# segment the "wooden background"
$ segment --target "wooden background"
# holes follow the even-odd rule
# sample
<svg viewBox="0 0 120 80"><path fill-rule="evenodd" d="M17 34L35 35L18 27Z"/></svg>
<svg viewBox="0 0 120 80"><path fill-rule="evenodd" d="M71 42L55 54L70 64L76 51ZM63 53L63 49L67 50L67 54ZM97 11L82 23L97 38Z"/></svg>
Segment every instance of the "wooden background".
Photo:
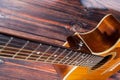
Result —
<svg viewBox="0 0 120 80"><path fill-rule="evenodd" d="M102 0L98 1L94 0L0 0L0 32L5 33L6 33L22 37L30 38L31 39L38 40L53 44L62 45L66 40L66 38L74 33L74 25L78 25L76 29L80 32L84 32L92 29L97 26L98 22L107 14L113 14L119 21L120 19L120 0ZM59 76L52 65L48 64L44 64L40 62L32 62L15 60L7 59L1 59L5 62L1 62L0 67L0 80L60 80Z"/></svg>

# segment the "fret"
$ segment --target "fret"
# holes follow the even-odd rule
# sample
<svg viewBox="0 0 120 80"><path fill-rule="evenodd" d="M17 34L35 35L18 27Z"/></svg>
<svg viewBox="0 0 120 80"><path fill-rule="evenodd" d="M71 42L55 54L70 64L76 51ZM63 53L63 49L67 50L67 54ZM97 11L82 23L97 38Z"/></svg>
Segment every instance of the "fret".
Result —
<svg viewBox="0 0 120 80"><path fill-rule="evenodd" d="M52 46L50 46L42 53L43 54L39 56L35 61L38 61L43 55L49 51Z"/></svg>
<svg viewBox="0 0 120 80"><path fill-rule="evenodd" d="M81 61L82 63L83 59L85 59L87 55L84 53L82 53L81 57L80 57L75 61L77 61L79 62L74 65L76 65L80 64Z"/></svg>
<svg viewBox="0 0 120 80"><path fill-rule="evenodd" d="M86 60L87 66L92 67L95 65L98 58L99 57L93 56L87 61Z"/></svg>
<svg viewBox="0 0 120 80"><path fill-rule="evenodd" d="M99 57L95 55L94 54L94 58L92 58L93 64L91 64L88 66L92 67L99 62Z"/></svg>
<svg viewBox="0 0 120 80"><path fill-rule="evenodd" d="M2 53L5 53L6 54L6 57L8 55L9 56L10 55L12 57L16 51L13 50L11 51L11 50L5 50L5 51L2 51ZM25 59L26 58L26 55L25 54L26 52L23 52L24 51L20 52L19 54L21 53L21 55L17 55L15 58L20 58L22 56L22 58L24 58ZM34 60L36 60L37 56L40 57L36 54L33 55L36 56L36 57L31 57L31 58L34 58ZM37 51L34 51L36 53ZM47 58L47 56L45 56ZM59 60L60 60L60 57ZM23 54L22 53L23 52ZM51 61L52 62L52 60ZM31 51L32 52L32 51ZM7 53L7 54L6 53ZM29 58L30 59L30 58Z"/></svg>
<svg viewBox="0 0 120 80"><path fill-rule="evenodd" d="M59 48L58 48L52 53L53 54L49 56L44 62L47 62L52 56L56 57L58 55L54 55L61 49Z"/></svg>
<svg viewBox="0 0 120 80"><path fill-rule="evenodd" d="M85 65L88 66L92 67L92 65L93 65L95 61L93 60L95 60L95 56L93 54L92 57L91 57L87 60Z"/></svg>
<svg viewBox="0 0 120 80"><path fill-rule="evenodd" d="M0 49L1 47L0 52L1 52L0 55L1 56L14 58L27 60L40 61L52 63L65 64L73 65L77 66L81 65L79 66L87 66L92 67L103 59L102 57L95 55L82 53L80 52L76 52L72 50L67 49L67 48L51 45L44 43L32 41L29 41L25 39L14 37L14 38L7 35L3 35L1 36L0 34ZM78 46L82 46L82 42L81 44Z"/></svg>
<svg viewBox="0 0 120 80"><path fill-rule="evenodd" d="M74 57L75 56L77 52L74 52L72 56L70 57L64 62L62 63L64 64Z"/></svg>
<svg viewBox="0 0 120 80"><path fill-rule="evenodd" d="M86 54L88 55L81 63L82 67L84 64L84 67L87 61L91 56L90 54Z"/></svg>
<svg viewBox="0 0 120 80"><path fill-rule="evenodd" d="M43 45L41 43L28 55L29 56L24 59L26 60L32 55L33 55L34 52L38 52L36 53L39 54L41 53L36 51L41 47L39 46Z"/></svg>
<svg viewBox="0 0 120 80"><path fill-rule="evenodd" d="M2 49L0 49L0 52L5 49L6 46L7 47L9 43L13 40L13 37L11 37L5 45L5 46L4 45Z"/></svg>
<svg viewBox="0 0 120 80"><path fill-rule="evenodd" d="M86 59L85 62L84 61L82 65L86 66L91 62L92 62L91 58L95 57L90 54Z"/></svg>
<svg viewBox="0 0 120 80"><path fill-rule="evenodd" d="M92 64L92 68L94 66L103 59L103 58L95 55L95 58L92 60L96 60L94 62L94 64Z"/></svg>
<svg viewBox="0 0 120 80"><path fill-rule="evenodd" d="M7 51L10 52L8 51L14 52L18 51L19 48L11 47L7 46L5 51ZM27 52L31 52L33 51L24 49L22 51ZM0 47L4 47L2 46L0 45ZM8 49L10 50L7 50Z"/></svg>
<svg viewBox="0 0 120 80"><path fill-rule="evenodd" d="M87 54L83 53L82 53L78 59L77 59L75 64L73 64L78 66L81 61L82 63L85 58L86 60Z"/></svg>
<svg viewBox="0 0 120 80"><path fill-rule="evenodd" d="M88 54L86 54L86 58L85 58L80 62L79 67L80 65L84 66L85 62L89 59L90 55Z"/></svg>
<svg viewBox="0 0 120 80"><path fill-rule="evenodd" d="M96 65L98 63L103 59L103 57L97 56L96 56L95 60L94 58L95 62L92 67Z"/></svg>
<svg viewBox="0 0 120 80"><path fill-rule="evenodd" d="M10 57L14 57L13 56L18 50L16 47L15 49L12 47L6 47L6 49L1 52L7 55L10 55L8 54L13 55ZM25 52L26 53L25 51L22 56L25 56Z"/></svg>
<svg viewBox="0 0 120 80"><path fill-rule="evenodd" d="M84 58L83 59L78 65L81 66L79 65L84 65L85 61L89 59L90 55L91 54L87 54L83 53L87 56Z"/></svg>
<svg viewBox="0 0 120 80"><path fill-rule="evenodd" d="M25 47L25 45L26 47L29 42L28 40L19 51L15 53L15 56L14 54L12 58L14 59Z"/></svg>
<svg viewBox="0 0 120 80"><path fill-rule="evenodd" d="M8 47L5 49L6 51L11 50L12 54L17 52L20 47L21 48L22 45L24 45L27 40L24 39L16 38L16 37L14 37L14 40L12 40L12 42L9 44L9 47ZM23 55L23 53L28 56L29 55L28 53L31 53L32 50L34 50L34 49L36 45L33 45L36 44L37 42L33 42L32 40L31 43L29 43L30 44L25 47L25 49L22 50L22 52L19 53L18 55ZM8 35L2 35L0 34L0 44L1 44L1 40L2 40L2 44L7 41L6 41L9 37ZM16 51L16 52L13 52L13 51ZM33 44L33 43L35 43ZM33 49L31 50L31 49ZM32 43L32 44L31 44ZM38 45L38 44L37 44ZM10 52L9 52L10 53ZM26 52L27 52L27 53ZM28 55L27 54L28 54Z"/></svg>
<svg viewBox="0 0 120 80"><path fill-rule="evenodd" d="M14 37L14 40L13 38L12 42L8 45L15 48L20 48L25 44L27 40L17 39L19 38Z"/></svg>
<svg viewBox="0 0 120 80"><path fill-rule="evenodd" d="M62 55L67 51L67 49L63 49L65 50L61 53L60 54L59 56L55 58L52 62L53 63Z"/></svg>
<svg viewBox="0 0 120 80"><path fill-rule="evenodd" d="M80 57L82 53L78 53L78 55L72 60L67 64L75 65L73 64L77 63L79 62L75 60Z"/></svg>
<svg viewBox="0 0 120 80"><path fill-rule="evenodd" d="M57 64L62 63L63 60L65 59L65 60L69 58L68 56L74 51L71 50L65 57L58 62L59 63Z"/></svg>

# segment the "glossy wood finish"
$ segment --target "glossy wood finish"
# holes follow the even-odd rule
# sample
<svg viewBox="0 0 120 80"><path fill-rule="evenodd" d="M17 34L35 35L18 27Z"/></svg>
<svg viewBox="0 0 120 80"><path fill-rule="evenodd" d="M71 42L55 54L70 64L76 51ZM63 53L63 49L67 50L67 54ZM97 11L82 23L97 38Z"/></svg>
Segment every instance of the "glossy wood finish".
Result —
<svg viewBox="0 0 120 80"><path fill-rule="evenodd" d="M78 31L80 32L84 32L94 28L102 18L104 16L107 14L112 13L116 18L120 20L119 1L119 0L114 1L114 0L111 1L107 0L105 3L104 0L99 0L101 1L97 2L93 0L33 0L0 0L0 32L4 33L11 34L18 36L23 37L30 39L38 40L47 42L55 44L63 45L63 44L66 40L67 39L65 38L74 33L73 32L69 30L73 28L70 26L77 25L81 25L81 22L87 23L82 25L85 25L81 27L80 27ZM29 63L32 65L38 64L30 62L14 61L17 63L11 62L10 61L12 60L9 60L5 59L6 62L10 62L10 64L5 65L1 67L1 68L7 67L6 68L6 73L5 71L1 69L1 73L0 78L2 80L10 80L8 79L16 80L22 79L24 80L33 79L34 76L35 76L36 80L48 80L46 73L42 72L43 69L45 69L40 67L41 66L45 64L41 64L37 65L41 68L39 75L39 76L32 75L31 77L31 75L34 70L30 71L29 74L25 74L19 78L21 71L20 70L24 71L23 70L24 67L21 68L18 64L20 63L18 62L25 63L22 65L26 65ZM88 9L86 9L86 8L82 1L89 1L93 7ZM18 68L19 68L19 72L18 70L14 73L12 74L16 76L16 79L11 75L7 74L7 70L9 70L13 73L16 69L16 67ZM48 69L52 69L54 72L54 68L52 67L48 67L48 65L46 63L44 67L49 68L45 70L48 71ZM96 8L93 6L98 6L102 4L105 8L105 9L100 8ZM58 78L58 80L59 80L58 74L55 72L56 75L53 76ZM50 78L49 80L54 80L54 78L50 76L49 77ZM42 74L46 75L45 77L41 77ZM25 73L27 71L26 68L24 69ZM8 66L12 66L13 70L12 68ZM61 68L63 69L64 68L65 70L65 67ZM16 66L15 68L14 66L17 65ZM49 65L49 66L53 66L51 65ZM30 77L25 77L28 76Z"/></svg>
<svg viewBox="0 0 120 80"><path fill-rule="evenodd" d="M84 34L84 33L79 35L81 35L81 36L88 45L93 52L95 53L99 53L109 49L111 47L116 44L116 42L120 37L119 33L120 35L120 25L119 21L117 21L114 17L110 15L106 15L105 18L103 18L101 22L100 22L96 28ZM93 41L94 39L94 43ZM97 42L97 46L96 44ZM91 38L93 39L90 39Z"/></svg>
<svg viewBox="0 0 120 80"><path fill-rule="evenodd" d="M120 22L115 19L112 15L107 15L98 25L98 27L91 31L87 33L81 34L80 33L80 38L82 37L83 39L88 45L91 50L92 53L94 54L103 56L112 55L112 58L106 63L102 66L97 68L94 70L92 70L88 67L81 67L81 66L74 69L69 76L65 79L68 80L105 80L111 75L119 70L120 70ZM93 44L96 43L97 45ZM73 66L71 69L74 68ZM91 41L94 40L94 42ZM113 36L114 34L114 38Z"/></svg>

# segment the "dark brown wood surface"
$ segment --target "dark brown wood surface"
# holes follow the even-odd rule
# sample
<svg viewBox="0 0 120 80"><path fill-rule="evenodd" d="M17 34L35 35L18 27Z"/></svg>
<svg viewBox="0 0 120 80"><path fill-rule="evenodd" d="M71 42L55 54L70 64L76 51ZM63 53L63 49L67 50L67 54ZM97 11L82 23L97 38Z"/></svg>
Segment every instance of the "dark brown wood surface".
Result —
<svg viewBox="0 0 120 80"><path fill-rule="evenodd" d="M81 33L83 30L89 30L92 28L96 27L96 26L101 19L107 14L111 14L115 15L118 19L120 19L119 10L114 10L110 8L105 7L106 6L106 5L110 5L117 9L119 5L113 1L113 5L112 2L107 2L102 5L100 6L104 6L105 8L98 8L94 7L102 3L91 1L89 2L91 6L93 3L93 8L87 8L87 5L83 4L83 1L77 0L0 0L0 26L2 27L11 29L17 31L29 34L30 35L34 36L35 40L37 36L37 38L43 41L61 45L62 44L66 41L66 37L72 34L72 31L71 31L66 28L70 27L71 28L73 24L84 25L80 27L81 31L80 29ZM119 1L120 0L115 0L118 1L119 4ZM86 0L86 2L88 1L90 0ZM107 4L110 3L112 4ZM17 34L19 35L18 32ZM116 6L117 4L118 6Z"/></svg>
<svg viewBox="0 0 120 80"><path fill-rule="evenodd" d="M72 35L74 31L70 31L72 30L74 25L77 25L82 27L78 27L80 33L81 32L87 31L95 27L102 18L107 14L113 14L119 21L120 19L120 4L119 6L120 1L118 0L110 0L112 1L106 0L107 1L103 0L98 1L92 0L0 0L0 32L6 33L28 38L42 41L54 44L62 45L66 40L67 36ZM54 69L53 65L39 63L29 62L20 61L16 60L4 59L5 63L1 64L0 65L0 80L56 80L54 79L60 80L59 76Z"/></svg>
<svg viewBox="0 0 120 80"><path fill-rule="evenodd" d="M18 60L6 59L2 59L4 62L0 64L0 80L58 80L60 79L55 70L53 66L48 64L44 64L40 62L27 62Z"/></svg>

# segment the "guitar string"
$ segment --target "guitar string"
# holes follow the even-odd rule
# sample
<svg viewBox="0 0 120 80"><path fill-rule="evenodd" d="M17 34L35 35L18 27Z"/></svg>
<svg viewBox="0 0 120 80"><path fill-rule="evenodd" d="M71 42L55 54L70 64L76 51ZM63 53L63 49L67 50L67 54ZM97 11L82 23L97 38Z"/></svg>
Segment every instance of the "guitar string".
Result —
<svg viewBox="0 0 120 80"><path fill-rule="evenodd" d="M15 54L10 54L6 52L14 52L16 51L6 50L8 51L5 50L1 52L4 54L0 54L0 56L4 55L8 56L13 55ZM37 57L38 59L39 55L32 55L35 56L36 56L34 59L31 55L31 57L27 60L36 59L36 57ZM65 57L63 56L64 57L60 57L55 61L54 61L55 63L58 62L63 58ZM20 58L26 58L26 56L25 55L21 56L23 55L19 55L16 57L15 58L19 57ZM40 59L39 60L44 60L48 58L49 57L45 56ZM62 60L62 64L65 64L63 62L67 60L69 58ZM51 61L55 60L53 58L55 57L50 57L54 60L49 60L48 62ZM70 58L69 60L71 61L73 59ZM10 47L9 47L10 49L12 48ZM49 53L48 55L50 55ZM77 63L76 65L78 65ZM6 48L7 48L7 47L6 46ZM21 53L22 53L22 52L21 51ZM6 55L6 53L7 53L7 54ZM43 59L43 58L44 58L45 59ZM66 64L67 64L67 63L66 62Z"/></svg>
<svg viewBox="0 0 120 80"><path fill-rule="evenodd" d="M23 51L26 52L27 50L27 53L32 52L32 50L22 49L24 50L20 53L23 53ZM107 65L109 66L105 66L105 68L110 68L111 65ZM29 57L31 58L27 60L29 60L36 59L32 57ZM26 59L18 58L16 59L20 59L24 60ZM102 70L106 70L107 69L102 69L103 67L100 69ZM34 56L39 56L35 54L34 54ZM16 56L19 57L23 57L21 56ZM12 54L8 54L6 55L10 55ZM61 58L56 59L59 60ZM10 48L13 49L13 48L9 47ZM16 48L14 48L14 49L18 49ZM43 60L45 59L40 59ZM36 50L35 52L37 52ZM49 53L48 55L50 55ZM62 61L64 61L63 59ZM100 64L102 64L101 62ZM1 37L0 36L0 38L1 38ZM4 37L4 39L5 39L5 38ZM1 42L1 41L0 40L0 42ZM1 46L1 45L0 44L0 46ZM16 44L16 46L17 46L17 45ZM45 55L45 57L46 57L46 56ZM63 58L64 58L64 57L63 56ZM50 61L50 60L49 59L49 61ZM58 62L59 62L59 61L58 60ZM62 64L63 64L63 63L62 62ZM8 48L8 47L7 47L7 48Z"/></svg>
<svg viewBox="0 0 120 80"><path fill-rule="evenodd" d="M62 60L58 58L57 61L52 62L53 60L47 60L47 61L45 61L46 62L50 63L51 61L52 63L58 63L59 62L59 60ZM15 57L15 59L22 59L22 60L26 60L24 56L17 56L17 57ZM37 59L33 57L31 57L28 59L27 60L32 60L32 61L35 61ZM6 57L7 56L7 58L13 58L10 56L10 54L8 54L6 56L3 54L4 55L3 57ZM44 62L45 59L47 59L47 58L45 58L44 59L42 58L37 61L41 61ZM61 64L67 64L67 63L61 63ZM78 65L74 65L74 66L78 66ZM68 64L68 65L71 65L71 64ZM0 56L2 56L1 54ZM3 53L3 52L2 52ZM82 65L81 66L82 66ZM88 66L89 66L89 65Z"/></svg>
<svg viewBox="0 0 120 80"><path fill-rule="evenodd" d="M26 51L31 52L33 50L27 50L29 49L25 50L23 48L23 51ZM16 46L21 46L17 44L18 45L11 43L10 42L11 45ZM1 41L0 42L6 43L7 42ZM47 45L48 47L50 46L48 45ZM16 47L15 49L17 49ZM43 45L44 45L44 44L43 43ZM66 49L66 48L65 47L65 49ZM36 52L37 52L37 51L36 50Z"/></svg>
<svg viewBox="0 0 120 80"><path fill-rule="evenodd" d="M21 58L16 58L16 59L20 59L20 60L26 60ZM78 66L78 65L74 65L74 64L68 64L68 65L74 65L74 66ZM105 66L105 68L110 68L110 66ZM31 58L27 60L32 60L33 61L32 59L34 59L34 58ZM106 69L102 69L102 68L100 70L106 70ZM47 62L46 63L49 63L50 60ZM62 64L67 64L67 63L62 63ZM42 62L44 59L41 59ZM55 63L57 63L56 61ZM99 63L102 64L102 63ZM80 65L79 66L80 66ZM89 65L88 65L89 66Z"/></svg>
<svg viewBox="0 0 120 80"><path fill-rule="evenodd" d="M31 50L27 50L27 51L31 52ZM26 50L25 50L26 51Z"/></svg>
<svg viewBox="0 0 120 80"><path fill-rule="evenodd" d="M9 50L3 50L2 53L5 52L15 53L16 51L11 50L13 51ZM26 51L28 51L28 50L24 49L23 48L24 51L19 52L22 53L23 53L24 57L26 54ZM7 48L16 50L20 50L19 49L11 47L5 47ZM32 55L35 56L39 57L39 55L35 54ZM32 52L32 50L30 51L30 49L27 53L28 53L29 56L29 52L31 52ZM23 54L18 54L18 56L22 55ZM1 46L0 44L0 47L4 47L5 46ZM49 54L47 53L47 55L51 55ZM49 56L44 56L47 57ZM50 57L53 58L55 57ZM36 52L35 50L34 52ZM42 52L41 51L41 53L42 53ZM11 53L11 55L12 55L12 54ZM13 55L14 55L14 54L13 53ZM31 57L32 57L32 56L31 55Z"/></svg>
<svg viewBox="0 0 120 80"><path fill-rule="evenodd" d="M111 65L105 66L105 68L110 68ZM20 60L26 60L21 58L16 58L16 59L20 59ZM106 69L101 69L104 67L101 68L100 70L106 70ZM32 60L33 61L32 58L28 60ZM44 60L44 59L41 59L41 60ZM78 65L75 65L75 66L78 66ZM63 62L62 64L64 64ZM102 64L101 62L100 64ZM34 58L33 58L34 59ZM47 63L47 62L46 62ZM49 63L49 62L48 62Z"/></svg>
<svg viewBox="0 0 120 80"><path fill-rule="evenodd" d="M17 58L26 60L25 57L23 56L18 56L14 58L17 59ZM37 58L31 57L28 59L27 60L33 60L34 59L35 60ZM12 59L12 55L10 54L8 54L5 56L4 57L8 56L6 57L11 57ZM0 52L2 53L4 53L0 55L0 56L5 55L4 52ZM43 59L38 59L41 60L45 60ZM50 61L50 60L49 59L49 61ZM52 61L52 60L51 59L51 61Z"/></svg>
<svg viewBox="0 0 120 80"><path fill-rule="evenodd" d="M28 50L26 51L30 51L30 52L32 51ZM24 51L23 49L22 51Z"/></svg>
<svg viewBox="0 0 120 80"><path fill-rule="evenodd" d="M61 60L61 57L58 58L57 60L55 61L55 63L58 61L58 62ZM8 52L15 52L15 51L7 50ZM28 60L35 59L35 58L31 57ZM18 55L17 57L23 57L24 56ZM10 49L13 49L13 47L9 47ZM7 55L6 56L11 55L7 53ZM43 57L47 59L47 56ZM33 55L39 57L38 55ZM45 59L40 59L40 60L45 60ZM75 64L75 65L79 65L79 64ZM4 53L7 51L5 50ZM17 49L17 48L14 48L14 49ZM54 58L54 57L51 57L51 58ZM70 59L70 62L72 59ZM7 46L6 48L8 48ZM49 56L50 54L48 54ZM63 59L64 57L62 57ZM65 63L66 65L67 63ZM64 64L64 63L61 63ZM1 45L0 45L1 46ZM2 52L3 53L3 52ZM1 54L2 55L2 54ZM4 55L4 54L3 54ZM12 55L12 54L11 54ZM14 55L14 54L13 55ZM50 60L49 60L50 61ZM51 60L52 61L52 60ZM64 60L63 61L64 61Z"/></svg>
<svg viewBox="0 0 120 80"><path fill-rule="evenodd" d="M22 52L25 52L30 53L34 50L23 49L22 48ZM18 48L12 47L11 48L10 46L6 48L10 48L16 50L20 50ZM34 53L40 52L38 51L34 51ZM13 44L13 46L19 46L14 44ZM0 40L0 42L1 42L1 41ZM2 42L3 42L3 41L2 40ZM2 46L2 45L1 44L1 46Z"/></svg>
<svg viewBox="0 0 120 80"><path fill-rule="evenodd" d="M25 51L30 51L31 53L31 50L27 50ZM70 51L69 48L68 50ZM73 51L76 52L78 51ZM12 45L14 45L13 43ZM1 37L0 36L0 38L1 38ZM3 38L3 37L2 36L2 38ZM5 39L5 38L4 37L4 39ZM48 43L48 45L49 45L49 44ZM17 45L16 44L16 46L17 46ZM65 49L66 49L66 48L65 47ZM97 55L96 54L96 56L97 56Z"/></svg>
<svg viewBox="0 0 120 80"><path fill-rule="evenodd" d="M31 58L27 60L29 60L36 59L31 57ZM19 58L20 59L24 60L26 59ZM60 59L61 61L61 58L58 58L58 61ZM8 47L12 49L14 48L10 47ZM16 56L19 57L23 57L19 55L20 56ZM8 51L11 52L15 52L13 51ZM66 63L61 63L64 64L68 64ZM45 59L41 59L39 60L43 60ZM6 54L9 55L11 54ZM48 60L51 61L53 60ZM8 48L7 46L6 48ZM45 57L47 57L46 55ZM0 44L0 46L1 46L1 45ZM2 45L2 47L3 47L3 46ZM16 47L16 49L17 49L17 48ZM3 52L2 51L2 53L3 53ZM56 63L56 62L55 61L55 63ZM77 64L76 63L76 65L77 65ZM17 59L18 59L18 58L17 58Z"/></svg>

